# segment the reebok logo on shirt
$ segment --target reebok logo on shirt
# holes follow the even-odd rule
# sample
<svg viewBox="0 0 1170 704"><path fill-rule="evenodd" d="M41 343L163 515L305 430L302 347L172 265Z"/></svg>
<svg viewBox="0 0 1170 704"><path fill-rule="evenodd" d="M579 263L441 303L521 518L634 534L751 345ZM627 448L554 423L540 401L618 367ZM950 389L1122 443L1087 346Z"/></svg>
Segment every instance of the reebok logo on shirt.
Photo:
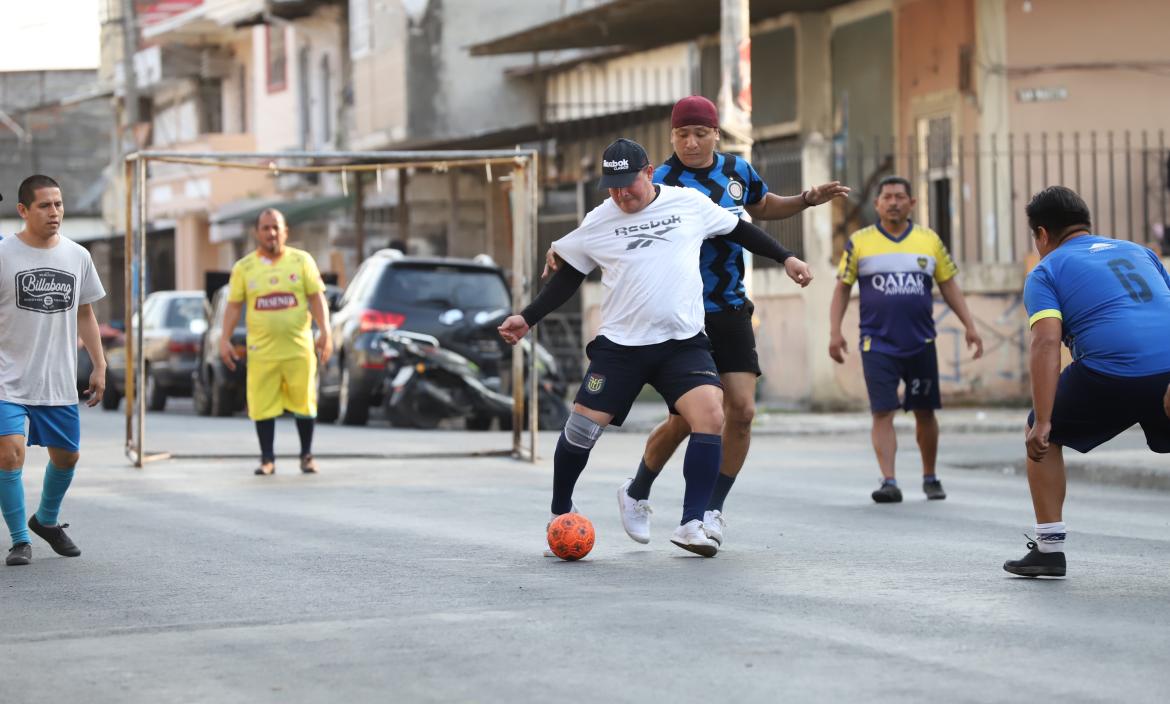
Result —
<svg viewBox="0 0 1170 704"><path fill-rule="evenodd" d="M46 268L40 268L16 273L16 304L19 309L48 314L67 311L73 308L76 288L76 278L68 272Z"/></svg>
<svg viewBox="0 0 1170 704"><path fill-rule="evenodd" d="M655 221L632 226L615 227L614 234L620 237L635 238L626 246L627 251L651 246L656 241L669 241L664 235L678 227L681 222L681 216L673 216L667 220ZM651 232L646 231L661 228Z"/></svg>

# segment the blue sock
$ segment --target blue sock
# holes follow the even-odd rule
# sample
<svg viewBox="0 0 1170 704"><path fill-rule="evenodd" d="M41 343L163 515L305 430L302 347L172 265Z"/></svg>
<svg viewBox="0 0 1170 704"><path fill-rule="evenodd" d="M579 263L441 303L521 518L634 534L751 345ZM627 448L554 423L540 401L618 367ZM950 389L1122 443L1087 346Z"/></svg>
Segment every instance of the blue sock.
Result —
<svg viewBox="0 0 1170 704"><path fill-rule="evenodd" d="M895 478L883 478L882 483L883 486L889 485L890 486L897 486L897 482Z"/></svg>
<svg viewBox="0 0 1170 704"><path fill-rule="evenodd" d="M923 476L924 483L931 483L939 481L935 474L928 474Z"/></svg>
<svg viewBox="0 0 1170 704"><path fill-rule="evenodd" d="M57 524L59 512L63 498L72 481L74 474L74 468L64 469L56 467L51 461L47 464L39 507L35 515L38 522L44 526L52 526Z"/></svg>
<svg viewBox="0 0 1170 704"><path fill-rule="evenodd" d="M569 513L572 509L572 496L575 484L586 465L590 454L590 449L577 446L569 442L562 431L554 455L554 477L553 496L551 506L551 513L558 515Z"/></svg>
<svg viewBox="0 0 1170 704"><path fill-rule="evenodd" d="M722 512L724 502L736 478L720 472L717 477L713 493L706 510L714 511L717 510Z"/></svg>
<svg viewBox="0 0 1170 704"><path fill-rule="evenodd" d="M685 485L681 525L696 519L702 521L704 513L713 493L719 472L721 460L721 436L716 434L692 433L685 455L683 470Z"/></svg>
<svg viewBox="0 0 1170 704"><path fill-rule="evenodd" d="M17 469L10 471L0 470L0 510L9 529L13 544L26 543L30 542L26 521L24 493L22 481L22 469Z"/></svg>

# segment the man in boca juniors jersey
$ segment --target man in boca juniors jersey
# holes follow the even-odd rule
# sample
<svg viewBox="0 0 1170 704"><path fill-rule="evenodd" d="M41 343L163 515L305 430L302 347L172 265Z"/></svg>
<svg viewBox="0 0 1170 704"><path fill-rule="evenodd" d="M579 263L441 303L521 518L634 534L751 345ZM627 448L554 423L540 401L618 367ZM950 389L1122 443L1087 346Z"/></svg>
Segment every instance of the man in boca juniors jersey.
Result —
<svg viewBox="0 0 1170 704"><path fill-rule="evenodd" d="M261 449L260 465L254 472L259 475L271 475L275 470L274 436L276 418L288 411L294 414L301 444L300 467L304 473L315 473L317 468L311 449L316 412L316 375L318 355L322 364L327 363L332 350L323 281L313 257L306 252L287 246L288 228L282 213L268 208L258 216L256 227L257 250L233 265L229 285L230 290L220 343L220 354L228 368L234 370L238 360L230 343L231 334L246 306L248 364L246 385L249 417L255 421ZM319 331L315 352L309 316L317 323Z"/></svg>
<svg viewBox="0 0 1170 704"><path fill-rule="evenodd" d="M908 219L916 203L908 180L893 175L881 181L874 205L880 217L879 223L853 233L845 244L830 312L831 335L829 354L837 363L843 363L846 344L840 329L854 283L860 286L860 345L864 374L873 418L872 439L883 482L871 496L876 503L901 502L902 494L896 483L894 464L897 442L892 418L899 407L915 413L918 443L923 465L924 491L928 499L944 499L946 495L935 473L939 428L934 411L941 407L933 309L933 284L937 281L941 295L965 327L965 340L977 360L982 354L982 342L955 278L958 270L938 234ZM905 384L903 401L898 400L899 382Z"/></svg>

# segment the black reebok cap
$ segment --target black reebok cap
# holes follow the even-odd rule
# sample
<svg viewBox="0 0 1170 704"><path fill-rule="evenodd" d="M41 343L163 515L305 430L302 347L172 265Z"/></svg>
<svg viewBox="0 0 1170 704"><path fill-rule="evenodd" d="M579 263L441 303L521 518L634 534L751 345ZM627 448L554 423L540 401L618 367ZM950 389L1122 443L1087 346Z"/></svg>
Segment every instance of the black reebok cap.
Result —
<svg viewBox="0 0 1170 704"><path fill-rule="evenodd" d="M609 145L603 153L602 168L602 176L600 182L601 188L623 188L629 186L636 178L638 173L650 163L647 154L641 145L631 140L621 138Z"/></svg>

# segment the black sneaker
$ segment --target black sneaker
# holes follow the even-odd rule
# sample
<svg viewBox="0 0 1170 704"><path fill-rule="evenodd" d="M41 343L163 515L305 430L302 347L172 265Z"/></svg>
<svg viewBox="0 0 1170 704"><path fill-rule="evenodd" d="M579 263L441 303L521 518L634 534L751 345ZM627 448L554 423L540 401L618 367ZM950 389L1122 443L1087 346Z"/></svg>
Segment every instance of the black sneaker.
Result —
<svg viewBox="0 0 1170 704"><path fill-rule="evenodd" d="M1016 575L1028 577L1064 577L1066 573L1066 560L1064 552L1044 553L1038 551L1036 542L1030 538L1027 543L1030 552L1019 560L1009 560L1004 563L1003 570Z"/></svg>
<svg viewBox="0 0 1170 704"><path fill-rule="evenodd" d="M21 566L30 564L32 556L31 545L27 542L22 542L12 546L6 558L6 565L11 566Z"/></svg>
<svg viewBox="0 0 1170 704"><path fill-rule="evenodd" d="M64 530L70 524L61 524L49 527L41 525L34 514L28 521L28 528L47 542L57 554L67 557L73 557L80 556L81 551L67 535Z"/></svg>
<svg viewBox="0 0 1170 704"><path fill-rule="evenodd" d="M903 498L902 493L896 485L883 483L882 486L871 494L872 499L877 503L894 503L901 502Z"/></svg>
<svg viewBox="0 0 1170 704"><path fill-rule="evenodd" d="M946 493L940 481L936 480L932 481L923 481L923 490L928 500L941 500L946 499Z"/></svg>

